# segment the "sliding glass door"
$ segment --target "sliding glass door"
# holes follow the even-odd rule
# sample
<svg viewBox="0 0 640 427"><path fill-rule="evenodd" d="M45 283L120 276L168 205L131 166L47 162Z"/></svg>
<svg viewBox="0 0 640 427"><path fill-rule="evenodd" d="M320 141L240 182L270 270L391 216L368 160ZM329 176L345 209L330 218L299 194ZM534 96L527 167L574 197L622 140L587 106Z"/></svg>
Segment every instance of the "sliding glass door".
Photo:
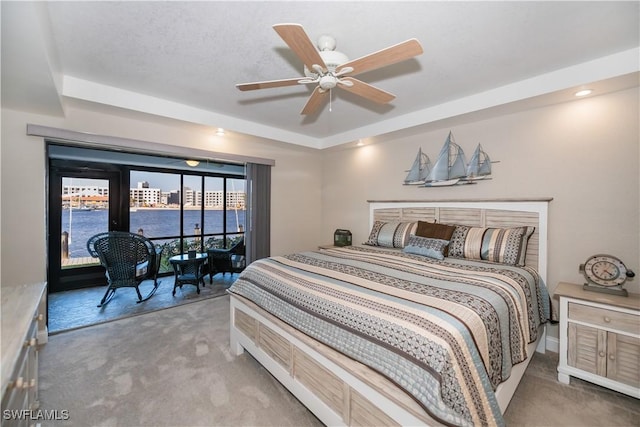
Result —
<svg viewBox="0 0 640 427"><path fill-rule="evenodd" d="M119 209L120 199L121 173L96 165L92 168L87 167L87 163L61 162L53 161L50 168L49 185L49 235L48 284L51 292L61 291L105 284L104 271L96 258L92 258L86 248L87 239L98 233L118 229L122 216Z"/></svg>

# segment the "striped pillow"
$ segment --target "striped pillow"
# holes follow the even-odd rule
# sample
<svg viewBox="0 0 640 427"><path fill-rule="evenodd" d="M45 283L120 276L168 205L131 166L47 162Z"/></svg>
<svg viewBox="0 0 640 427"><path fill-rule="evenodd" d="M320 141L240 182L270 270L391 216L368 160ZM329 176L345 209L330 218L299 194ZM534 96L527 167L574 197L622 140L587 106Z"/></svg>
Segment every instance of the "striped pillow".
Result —
<svg viewBox="0 0 640 427"><path fill-rule="evenodd" d="M535 231L535 227L529 226L530 227L522 226L524 227L509 228L505 229L499 228L488 228L485 232L482 241L482 249L481 256L483 260L518 266L524 266L528 241L530 237Z"/></svg>
<svg viewBox="0 0 640 427"><path fill-rule="evenodd" d="M535 227L494 228L460 226L456 226L449 247L449 256L459 258L485 260L510 265L521 266L525 265L526 250L529 237L535 232Z"/></svg>
<svg viewBox="0 0 640 427"><path fill-rule="evenodd" d="M468 231L471 227L460 225L456 225L453 233L450 240L450 243L448 247L448 256L454 258L464 258L464 246L466 238Z"/></svg>
<svg viewBox="0 0 640 427"><path fill-rule="evenodd" d="M415 233L417 226L417 222L397 222L375 221L368 239L364 244L374 246L397 248L404 248L406 245L410 235Z"/></svg>

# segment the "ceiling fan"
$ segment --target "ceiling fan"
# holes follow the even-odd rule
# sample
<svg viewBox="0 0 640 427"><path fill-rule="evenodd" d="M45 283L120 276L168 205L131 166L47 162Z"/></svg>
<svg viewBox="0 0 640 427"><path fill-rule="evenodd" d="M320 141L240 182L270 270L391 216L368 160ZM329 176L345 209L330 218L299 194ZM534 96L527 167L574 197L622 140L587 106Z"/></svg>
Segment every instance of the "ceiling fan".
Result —
<svg viewBox="0 0 640 427"><path fill-rule="evenodd" d="M423 53L422 45L415 39L411 39L354 60L349 61L348 57L341 52L335 51L336 43L332 37L324 35L319 38L317 50L301 25L297 24L278 24L273 26L274 29L304 64L304 77L239 84L235 85L239 90L244 91L289 86L300 84L317 84L301 112L302 115L312 114L325 102L331 89L338 87L377 103L384 104L393 100L396 96L383 90L352 77L352 76L406 60Z"/></svg>

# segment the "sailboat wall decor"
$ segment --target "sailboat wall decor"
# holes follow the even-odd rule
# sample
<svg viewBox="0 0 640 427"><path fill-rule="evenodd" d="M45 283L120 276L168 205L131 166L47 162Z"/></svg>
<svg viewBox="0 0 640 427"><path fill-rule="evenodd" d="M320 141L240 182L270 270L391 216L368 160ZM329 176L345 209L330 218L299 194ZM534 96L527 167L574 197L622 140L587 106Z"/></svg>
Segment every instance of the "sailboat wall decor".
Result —
<svg viewBox="0 0 640 427"><path fill-rule="evenodd" d="M433 167L425 180L424 187L449 186L459 183L460 179L466 176L466 161L464 152L460 146L455 143L452 132L450 132L443 146Z"/></svg>
<svg viewBox="0 0 640 427"><path fill-rule="evenodd" d="M420 185L424 184L427 177L431 169L431 164L430 160L428 156L422 152L420 147L413 164L406 177L404 181L404 185Z"/></svg>
<svg viewBox="0 0 640 427"><path fill-rule="evenodd" d="M468 164L467 164L464 151L455 141L451 131L448 135L435 163L431 167L430 158L419 149L415 159L404 181L404 185L417 185L425 187L441 187L475 183L482 180L491 179L491 163L493 163L480 144L478 144Z"/></svg>
<svg viewBox="0 0 640 427"><path fill-rule="evenodd" d="M466 181L462 183L471 183L479 180L490 179L491 171L491 160L480 144L478 144L467 166L466 175L461 181Z"/></svg>

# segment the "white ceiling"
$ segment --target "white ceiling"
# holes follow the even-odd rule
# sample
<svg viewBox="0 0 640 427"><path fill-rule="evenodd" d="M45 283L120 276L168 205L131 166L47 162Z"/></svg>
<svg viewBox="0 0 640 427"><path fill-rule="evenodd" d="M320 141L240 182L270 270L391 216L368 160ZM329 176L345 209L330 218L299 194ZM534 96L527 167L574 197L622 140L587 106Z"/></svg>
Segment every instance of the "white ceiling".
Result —
<svg viewBox="0 0 640 427"><path fill-rule="evenodd" d="M59 2L39 3L2 1L2 105L7 107L61 116L69 103L86 102L161 116L316 148L327 148L364 138L413 129L447 120L466 119L569 100L574 89L585 86L597 88L594 94L638 86L640 41L640 2L521 2L339 1L127 2ZM360 79L398 96L389 105L380 106L342 90L333 90L332 103L313 116L299 115L311 90L305 85L241 92L234 84L302 76L302 64L271 27L278 23L301 23L314 43L321 34L329 34L337 40L337 49L354 59L411 38L418 38L425 52L414 59L358 75Z"/></svg>

